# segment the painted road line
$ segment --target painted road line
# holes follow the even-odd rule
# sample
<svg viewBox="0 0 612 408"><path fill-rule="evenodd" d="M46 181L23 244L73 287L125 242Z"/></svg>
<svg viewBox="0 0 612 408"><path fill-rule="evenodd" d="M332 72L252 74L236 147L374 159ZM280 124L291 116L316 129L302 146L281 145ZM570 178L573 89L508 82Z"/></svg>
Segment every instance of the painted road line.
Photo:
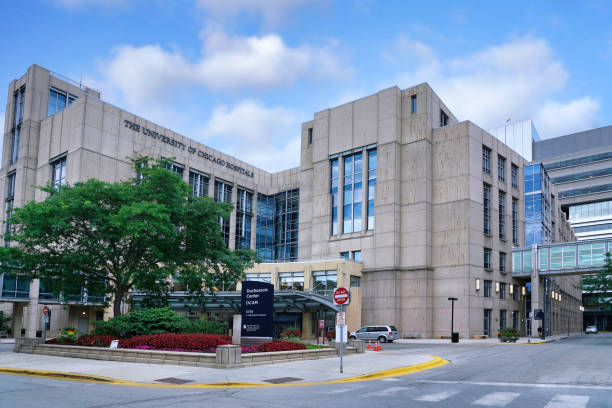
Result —
<svg viewBox="0 0 612 408"><path fill-rule="evenodd" d="M502 407L506 405L516 398L520 395L520 393L506 392L495 392L486 395L483 397L473 402L474 405L493 406L497 406Z"/></svg>
<svg viewBox="0 0 612 408"><path fill-rule="evenodd" d="M589 400L589 396L565 395L561 394L559 395L555 395L551 400L544 408L585 408Z"/></svg>
<svg viewBox="0 0 612 408"><path fill-rule="evenodd" d="M400 379L396 378L385 378L380 381L394 382L397 381L401 381Z"/></svg>
<svg viewBox="0 0 612 408"><path fill-rule="evenodd" d="M445 391L437 393L431 394L427 394L414 399L414 400L419 401L434 402L438 402L446 399L460 392L458 391L455 390L451 391Z"/></svg>
<svg viewBox="0 0 612 408"><path fill-rule="evenodd" d="M391 387L387 388L376 391L363 394L359 397L366 397L364 398L372 397L376 397L387 396L391 394L395 394L402 391L410 390L412 388L410 387Z"/></svg>
<svg viewBox="0 0 612 408"><path fill-rule="evenodd" d="M339 394L351 391L354 391L358 389L360 387L354 386L352 387L344 388L332 390L327 390L326 388L323 392L326 394Z"/></svg>
<svg viewBox="0 0 612 408"><path fill-rule="evenodd" d="M311 382L303 382L276 384L264 383L248 383L232 382L216 383L194 384L164 384L146 383L127 381L91 375L76 373L42 370L0 367L0 374L7 374L39 377L94 383L104 383L114 385L132 386L156 388L257 388L314 386L349 383L384 379L401 376L442 366L450 363L449 361L436 356L431 356L432 360L414 365L396 368L345 378L325 381Z"/></svg>
<svg viewBox="0 0 612 408"><path fill-rule="evenodd" d="M565 384L560 384L552 383L548 384L544 383L517 383L495 382L475 382L465 381L421 380L417 382L427 383L448 384L464 384L486 386L518 387L543 388L570 389L600 390L612 390L612 386L581 385Z"/></svg>

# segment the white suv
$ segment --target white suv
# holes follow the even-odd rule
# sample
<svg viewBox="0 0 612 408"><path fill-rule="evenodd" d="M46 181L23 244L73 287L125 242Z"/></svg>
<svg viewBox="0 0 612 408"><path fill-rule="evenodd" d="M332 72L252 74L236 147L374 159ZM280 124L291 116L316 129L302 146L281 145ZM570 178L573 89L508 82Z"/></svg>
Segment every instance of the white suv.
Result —
<svg viewBox="0 0 612 408"><path fill-rule="evenodd" d="M362 340L378 340L381 342L391 342L399 338L399 334L397 328L394 326L365 326L354 332L350 333L349 339L353 340L357 339Z"/></svg>
<svg viewBox="0 0 612 408"><path fill-rule="evenodd" d="M598 332L597 326L587 326L585 332L585 334L597 334Z"/></svg>

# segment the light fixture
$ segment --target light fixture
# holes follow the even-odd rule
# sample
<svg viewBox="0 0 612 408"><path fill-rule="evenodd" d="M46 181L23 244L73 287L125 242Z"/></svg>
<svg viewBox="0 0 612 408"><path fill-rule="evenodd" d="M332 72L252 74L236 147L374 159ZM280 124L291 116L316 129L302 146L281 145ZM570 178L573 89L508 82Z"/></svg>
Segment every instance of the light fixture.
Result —
<svg viewBox="0 0 612 408"><path fill-rule="evenodd" d="M561 303L562 299L562 296L559 292L559 299L558 299Z"/></svg>
<svg viewBox="0 0 612 408"><path fill-rule="evenodd" d="M479 291L480 289L480 279L478 278L476 278L476 291Z"/></svg>
<svg viewBox="0 0 612 408"><path fill-rule="evenodd" d="M514 285L511 284L509 288L510 293L511 295L514 294Z"/></svg>
<svg viewBox="0 0 612 408"><path fill-rule="evenodd" d="M496 293L498 293L500 289L500 282L496 282L495 285Z"/></svg>
<svg viewBox="0 0 612 408"><path fill-rule="evenodd" d="M555 295L555 291L553 289L551 292L551 298L556 299Z"/></svg>
<svg viewBox="0 0 612 408"><path fill-rule="evenodd" d="M526 294L526 286L523 286L522 289L522 295L525 296Z"/></svg>

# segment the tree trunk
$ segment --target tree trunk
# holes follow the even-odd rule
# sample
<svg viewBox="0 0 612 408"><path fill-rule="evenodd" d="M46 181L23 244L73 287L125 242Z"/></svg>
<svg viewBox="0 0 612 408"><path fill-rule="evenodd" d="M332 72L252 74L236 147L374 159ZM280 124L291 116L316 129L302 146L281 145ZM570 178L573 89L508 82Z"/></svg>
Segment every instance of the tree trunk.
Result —
<svg viewBox="0 0 612 408"><path fill-rule="evenodd" d="M116 293L115 294L113 306L113 313L114 317L120 316L122 314L121 307L121 303L123 298L126 292L122 289L117 289Z"/></svg>

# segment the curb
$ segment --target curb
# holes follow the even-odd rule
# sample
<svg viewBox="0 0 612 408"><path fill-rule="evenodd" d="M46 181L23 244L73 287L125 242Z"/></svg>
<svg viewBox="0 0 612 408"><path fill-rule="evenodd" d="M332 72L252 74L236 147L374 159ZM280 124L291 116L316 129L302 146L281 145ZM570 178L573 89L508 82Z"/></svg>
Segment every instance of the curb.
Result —
<svg viewBox="0 0 612 408"><path fill-rule="evenodd" d="M256 388L317 386L322 385L368 381L405 375L446 365L451 363L447 360L436 356L431 356L433 359L424 363L374 372L346 378L324 381L296 383L290 384L246 383L234 383L230 382L216 383L188 384L163 384L136 382L120 380L99 376L75 373L43 370L0 367L0 374L18 375L36 377L48 378L60 380L75 381L91 383L126 386L131 386L156 388Z"/></svg>

